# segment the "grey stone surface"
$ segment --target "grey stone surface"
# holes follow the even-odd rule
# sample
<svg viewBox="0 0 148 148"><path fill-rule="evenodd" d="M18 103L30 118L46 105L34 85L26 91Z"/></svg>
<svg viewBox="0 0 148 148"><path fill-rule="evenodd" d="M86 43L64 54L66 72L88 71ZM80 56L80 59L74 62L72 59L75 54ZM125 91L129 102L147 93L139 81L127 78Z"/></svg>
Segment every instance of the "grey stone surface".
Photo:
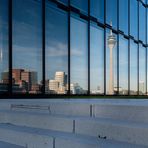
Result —
<svg viewBox="0 0 148 148"><path fill-rule="evenodd" d="M14 126L7 124L0 124L0 141L8 142L9 143L14 144L25 147L30 148L53 148L53 138L49 136L42 134L37 131L25 130L25 127L20 127L22 128L15 126Z"/></svg>
<svg viewBox="0 0 148 148"><path fill-rule="evenodd" d="M75 124L75 132L79 134L89 135L92 136L97 137L95 136L107 137L105 138L121 141L123 141L135 144L140 144L147 145L148 147L148 125L146 124L142 124L131 122L122 122L117 120L105 119L87 120L83 119L76 119Z"/></svg>
<svg viewBox="0 0 148 148"><path fill-rule="evenodd" d="M94 105L93 110L94 116L97 117L108 118L121 120L126 121L131 121L144 123L148 123L148 106L139 106L138 104L136 105L101 105L98 104Z"/></svg>
<svg viewBox="0 0 148 148"><path fill-rule="evenodd" d="M74 99L50 100L42 99L40 100L1 100L0 105L0 123L6 123L4 124L0 124L0 140L10 143L15 144L22 146L28 146L28 148L44 148L48 147L55 148L85 148L93 148L100 147L107 148L105 147L114 148L118 147L123 148L139 148L148 147L148 118L147 114L148 108L148 100L137 100L123 99L119 100L115 99L99 99L101 100L94 99L90 100L86 99L83 100L79 99ZM13 104L21 105L20 104L29 106L29 108L17 108L13 109L9 107ZM96 142L96 137L98 140L98 136L107 138L108 139L99 141L99 143ZM30 107L39 106L41 107L35 109ZM93 118L89 117L92 113ZM75 134L72 134L72 131L75 131ZM50 110L46 108L50 106ZM75 126L73 130L73 123ZM54 140L55 138L55 146L54 144ZM10 123L12 124L5 124Z"/></svg>
<svg viewBox="0 0 148 148"><path fill-rule="evenodd" d="M0 148L25 148L25 147L12 144L0 141Z"/></svg>
<svg viewBox="0 0 148 148"><path fill-rule="evenodd" d="M0 123L9 123L17 125L32 127L40 128L44 129L48 129L60 131L71 132L73 131L73 119L59 116L55 116L47 114L33 113L20 112L4 111L1 110L0 113Z"/></svg>
<svg viewBox="0 0 148 148"><path fill-rule="evenodd" d="M79 142L82 140L78 141L75 141L71 139L68 139L56 138L55 143L55 148L99 148L99 143L98 145L96 144L83 142Z"/></svg>
<svg viewBox="0 0 148 148"><path fill-rule="evenodd" d="M68 102L70 103L66 102L68 103L62 102L64 103L50 103L51 113L54 114L61 114L75 116L73 115L80 116L90 116L90 104L84 104L80 103Z"/></svg>

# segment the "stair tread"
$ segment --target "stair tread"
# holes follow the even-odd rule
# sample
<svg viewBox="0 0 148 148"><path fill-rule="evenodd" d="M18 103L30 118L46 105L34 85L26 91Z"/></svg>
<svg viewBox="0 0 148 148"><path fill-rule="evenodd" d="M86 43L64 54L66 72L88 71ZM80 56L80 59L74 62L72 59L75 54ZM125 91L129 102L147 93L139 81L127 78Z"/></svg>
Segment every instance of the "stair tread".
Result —
<svg viewBox="0 0 148 148"><path fill-rule="evenodd" d="M78 142L88 144L92 144L104 147L104 148L108 146L111 147L115 147L126 148L146 148L146 146L141 145L137 145L124 142L117 141L108 139L102 139L84 135L77 134L64 132L49 130L37 128L28 127L24 126L20 126L7 123L0 123L0 128L12 131L14 130L14 131L26 133L33 134L41 135L49 137L60 138L69 140L73 140Z"/></svg>

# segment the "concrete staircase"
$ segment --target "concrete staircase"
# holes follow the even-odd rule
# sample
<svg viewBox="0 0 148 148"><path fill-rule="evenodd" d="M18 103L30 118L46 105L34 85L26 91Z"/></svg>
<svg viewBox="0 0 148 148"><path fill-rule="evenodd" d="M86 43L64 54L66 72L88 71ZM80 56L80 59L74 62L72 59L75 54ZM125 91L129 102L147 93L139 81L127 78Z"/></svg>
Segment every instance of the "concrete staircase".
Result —
<svg viewBox="0 0 148 148"><path fill-rule="evenodd" d="M75 100L71 99L67 100L47 100L41 99L39 100L1 100L0 105L0 148L66 148L143 148L148 147L148 100L94 100Z"/></svg>

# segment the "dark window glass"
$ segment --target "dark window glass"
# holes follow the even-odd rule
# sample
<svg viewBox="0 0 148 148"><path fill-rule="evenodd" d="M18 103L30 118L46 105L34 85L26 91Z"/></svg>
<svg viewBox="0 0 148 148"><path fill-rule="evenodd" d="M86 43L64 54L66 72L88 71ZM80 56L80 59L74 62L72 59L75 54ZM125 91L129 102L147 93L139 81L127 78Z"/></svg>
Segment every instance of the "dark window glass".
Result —
<svg viewBox="0 0 148 148"><path fill-rule="evenodd" d="M137 66L138 62L138 45L136 43L135 44L133 40L130 40L130 95L137 95L138 85L137 81L138 79L138 75L137 77L138 73L138 64Z"/></svg>
<svg viewBox="0 0 148 148"><path fill-rule="evenodd" d="M8 53L8 0L1 0L0 3L0 93L4 93L7 92L8 88L9 77L8 76L8 60L9 62Z"/></svg>
<svg viewBox="0 0 148 148"><path fill-rule="evenodd" d="M13 92L18 93L39 93L41 92L42 70L42 16L41 3L40 1L28 0L13 0L13 69L12 73L13 79Z"/></svg>
<svg viewBox="0 0 148 148"><path fill-rule="evenodd" d="M68 0L56 0L62 3L67 5L68 4Z"/></svg>
<svg viewBox="0 0 148 148"><path fill-rule="evenodd" d="M71 80L71 84L70 89L71 87L71 93L74 94L86 94L88 89L88 45L88 32L87 30L88 26L87 22L81 19L77 18L73 16L71 18L71 55L71 63L70 61L71 67L71 74L70 76Z"/></svg>
<svg viewBox="0 0 148 148"><path fill-rule="evenodd" d="M48 2L46 4L46 93L55 94L65 94L67 93L67 89L68 81L67 83L68 69L68 23L68 17L67 12L65 12L53 6Z"/></svg>
<svg viewBox="0 0 148 148"><path fill-rule="evenodd" d="M146 43L146 9L139 1L139 38L142 42L143 40L143 43Z"/></svg>
<svg viewBox="0 0 148 148"><path fill-rule="evenodd" d="M90 86L91 94L103 94L104 92L104 30L102 28L98 27L94 24L91 24L90 31Z"/></svg>
<svg viewBox="0 0 148 148"><path fill-rule="evenodd" d="M90 15L96 18L101 22L103 23L104 21L104 0L91 0L90 3Z"/></svg>
<svg viewBox="0 0 148 148"><path fill-rule="evenodd" d="M125 95L128 94L128 40L123 37L124 36L120 36L119 39L119 92L121 95Z"/></svg>
<svg viewBox="0 0 148 148"><path fill-rule="evenodd" d="M119 0L119 29L122 31L126 34L128 34L128 0Z"/></svg>
<svg viewBox="0 0 148 148"><path fill-rule="evenodd" d="M115 45L112 50L109 48L108 41L109 35L111 34L110 30L107 30L106 33L106 38L107 36L106 41L106 93L112 95L112 94L116 94L117 92L117 38L116 34L113 34L115 38L116 42ZM112 67L112 73L111 70L111 65ZM111 59L112 61L112 66L111 63ZM112 82L111 84L111 80L112 78ZM112 89L111 87L112 85Z"/></svg>
<svg viewBox="0 0 148 148"><path fill-rule="evenodd" d="M115 28L116 30L117 26L117 0L106 0L106 18L107 24L110 24L112 21L113 28Z"/></svg>
<svg viewBox="0 0 148 148"><path fill-rule="evenodd" d="M130 33L136 40L138 37L138 13L137 8L138 10L138 4L137 0L130 0Z"/></svg>
<svg viewBox="0 0 148 148"><path fill-rule="evenodd" d="M146 48L144 47L140 44L139 47L139 95L144 95L146 91Z"/></svg>
<svg viewBox="0 0 148 148"><path fill-rule="evenodd" d="M88 0L70 0L72 6L77 8L78 10L79 8L81 12L87 14L88 14Z"/></svg>

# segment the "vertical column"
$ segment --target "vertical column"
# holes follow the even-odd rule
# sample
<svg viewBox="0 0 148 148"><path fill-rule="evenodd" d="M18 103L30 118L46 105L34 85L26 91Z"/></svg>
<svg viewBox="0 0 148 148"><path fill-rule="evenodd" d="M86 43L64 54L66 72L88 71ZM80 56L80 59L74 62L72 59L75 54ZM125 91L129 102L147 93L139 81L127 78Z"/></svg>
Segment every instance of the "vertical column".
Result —
<svg viewBox="0 0 148 148"><path fill-rule="evenodd" d="M90 0L88 0L88 95L90 95Z"/></svg>
<svg viewBox="0 0 148 148"><path fill-rule="evenodd" d="M9 26L8 24L9 30L9 46L8 44L9 48L9 89L8 89L10 97L12 94L12 0L9 0L8 8L9 14L8 12L9 17L8 15L9 22Z"/></svg>
<svg viewBox="0 0 148 148"><path fill-rule="evenodd" d="M70 67L71 69L70 64L70 56L71 58L70 49L70 0L68 0L68 5L69 9L68 14L68 95L70 95L70 85L71 81L70 76L71 75L70 72Z"/></svg>
<svg viewBox="0 0 148 148"><path fill-rule="evenodd" d="M42 0L42 76L43 74L42 81L42 86L43 90L42 88L42 93L45 94L45 86L46 88L45 84L46 86L45 79L45 0Z"/></svg>

